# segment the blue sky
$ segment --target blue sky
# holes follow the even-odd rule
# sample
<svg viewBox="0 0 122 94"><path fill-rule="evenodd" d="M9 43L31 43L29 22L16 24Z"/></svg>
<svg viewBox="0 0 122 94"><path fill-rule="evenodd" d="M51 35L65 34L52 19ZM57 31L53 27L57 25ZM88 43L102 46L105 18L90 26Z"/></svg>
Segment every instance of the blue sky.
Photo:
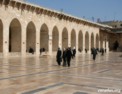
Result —
<svg viewBox="0 0 122 94"><path fill-rule="evenodd" d="M82 18L85 17L85 19L93 20L93 18L95 22L99 17L101 20L102 21L117 20L121 20L122 22L122 0L27 0L27 1L41 6L47 8L59 11L62 9L63 9L63 12L74 16Z"/></svg>

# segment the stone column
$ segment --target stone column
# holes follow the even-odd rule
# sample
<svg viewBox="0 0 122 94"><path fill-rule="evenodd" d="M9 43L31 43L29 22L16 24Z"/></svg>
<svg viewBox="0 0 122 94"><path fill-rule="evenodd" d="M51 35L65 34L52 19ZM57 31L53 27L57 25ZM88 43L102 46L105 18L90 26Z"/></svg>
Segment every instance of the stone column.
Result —
<svg viewBox="0 0 122 94"><path fill-rule="evenodd" d="M100 37L98 43L99 47L98 45L99 51L101 47L100 48L101 44Z"/></svg>
<svg viewBox="0 0 122 94"><path fill-rule="evenodd" d="M78 48L78 34L76 32L76 54L78 54L79 53Z"/></svg>
<svg viewBox="0 0 122 94"><path fill-rule="evenodd" d="M26 33L27 35L26 27L27 25L23 23L22 26L22 32L21 41L22 39L21 44L21 56L25 57L26 55Z"/></svg>
<svg viewBox="0 0 122 94"><path fill-rule="evenodd" d="M36 29L36 56L39 56L40 54L40 30L38 26Z"/></svg>
<svg viewBox="0 0 122 94"><path fill-rule="evenodd" d="M59 42L58 46L60 49L64 49L62 47L62 33L59 29Z"/></svg>
<svg viewBox="0 0 122 94"><path fill-rule="evenodd" d="M68 32L68 47L71 47L71 33Z"/></svg>
<svg viewBox="0 0 122 94"><path fill-rule="evenodd" d="M85 54L85 34L83 32L83 46L82 44L83 47L82 54Z"/></svg>
<svg viewBox="0 0 122 94"><path fill-rule="evenodd" d="M49 49L48 47L49 50L49 53L47 54L52 55L52 32L49 31L48 44Z"/></svg>
<svg viewBox="0 0 122 94"><path fill-rule="evenodd" d="M94 35L94 48L96 48L96 35Z"/></svg>
<svg viewBox="0 0 122 94"><path fill-rule="evenodd" d="M102 48L105 49L105 40L103 40L103 44Z"/></svg>
<svg viewBox="0 0 122 94"><path fill-rule="evenodd" d="M106 51L108 54L109 50L109 41L106 41Z"/></svg>
<svg viewBox="0 0 122 94"><path fill-rule="evenodd" d="M8 56L9 50L9 23L6 21L7 22L3 23L3 56L6 57Z"/></svg>
<svg viewBox="0 0 122 94"><path fill-rule="evenodd" d="M89 50L88 52L90 55L91 51L91 34L89 34Z"/></svg>

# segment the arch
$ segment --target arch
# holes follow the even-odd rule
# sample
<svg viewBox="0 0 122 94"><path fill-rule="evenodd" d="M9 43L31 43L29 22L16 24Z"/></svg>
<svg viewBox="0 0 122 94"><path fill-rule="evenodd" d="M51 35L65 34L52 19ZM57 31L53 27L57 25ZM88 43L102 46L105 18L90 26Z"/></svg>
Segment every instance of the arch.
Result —
<svg viewBox="0 0 122 94"><path fill-rule="evenodd" d="M12 20L9 27L9 52L21 52L21 25L18 19L17 20L16 18Z"/></svg>
<svg viewBox="0 0 122 94"><path fill-rule="evenodd" d="M85 37L85 49L89 50L89 34L90 33L86 32Z"/></svg>
<svg viewBox="0 0 122 94"><path fill-rule="evenodd" d="M26 31L27 29L26 34L26 49L28 53L30 48L32 48L34 51L35 53L36 47L36 29L34 23L32 21L28 23L27 27Z"/></svg>
<svg viewBox="0 0 122 94"><path fill-rule="evenodd" d="M71 48L76 47L76 33L74 29L71 31Z"/></svg>
<svg viewBox="0 0 122 94"><path fill-rule="evenodd" d="M99 37L97 33L96 38L96 48L99 48Z"/></svg>
<svg viewBox="0 0 122 94"><path fill-rule="evenodd" d="M67 48L68 46L68 32L66 28L64 28L62 34L62 48Z"/></svg>
<svg viewBox="0 0 122 94"><path fill-rule="evenodd" d="M94 48L94 34L92 32L91 37L91 48Z"/></svg>
<svg viewBox="0 0 122 94"><path fill-rule="evenodd" d="M53 28L52 37L52 51L57 51L57 50L59 43L59 32L57 27L56 26Z"/></svg>
<svg viewBox="0 0 122 94"><path fill-rule="evenodd" d="M0 52L3 52L3 24L1 20L0 21Z"/></svg>
<svg viewBox="0 0 122 94"><path fill-rule="evenodd" d="M45 23L41 26L40 35L40 48L44 48L47 52L49 49L49 34L47 33L49 33L47 25Z"/></svg>
<svg viewBox="0 0 122 94"><path fill-rule="evenodd" d="M79 31L78 38L78 47L79 51L82 51L83 49L83 35L82 31Z"/></svg>

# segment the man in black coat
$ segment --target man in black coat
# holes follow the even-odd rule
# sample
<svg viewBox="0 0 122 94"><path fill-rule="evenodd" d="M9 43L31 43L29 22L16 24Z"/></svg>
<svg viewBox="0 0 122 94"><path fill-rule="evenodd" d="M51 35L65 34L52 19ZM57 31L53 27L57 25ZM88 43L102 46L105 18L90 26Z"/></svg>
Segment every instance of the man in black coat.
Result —
<svg viewBox="0 0 122 94"><path fill-rule="evenodd" d="M57 62L60 67L62 60L62 52L60 48L59 47L57 53L56 58Z"/></svg>
<svg viewBox="0 0 122 94"><path fill-rule="evenodd" d="M64 47L63 52L63 56L62 54L63 62L63 66L66 66L66 49Z"/></svg>
<svg viewBox="0 0 122 94"><path fill-rule="evenodd" d="M96 59L97 51L94 47L92 50L93 58L94 61Z"/></svg>
<svg viewBox="0 0 122 94"><path fill-rule="evenodd" d="M68 67L70 67L70 63L72 55L71 48L68 48L66 54L67 59L66 57L67 61Z"/></svg>

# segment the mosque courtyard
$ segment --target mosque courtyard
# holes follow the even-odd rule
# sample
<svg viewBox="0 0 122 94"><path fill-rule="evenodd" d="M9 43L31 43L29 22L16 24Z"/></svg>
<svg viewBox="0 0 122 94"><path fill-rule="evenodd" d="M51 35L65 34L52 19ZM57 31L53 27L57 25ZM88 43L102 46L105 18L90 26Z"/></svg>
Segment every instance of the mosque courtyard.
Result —
<svg viewBox="0 0 122 94"><path fill-rule="evenodd" d="M72 59L71 63L71 67L68 67L58 66L56 62L55 55L53 56L49 56L35 57L31 56L22 58L23 57L5 58L0 58L0 94L122 94L122 56L121 58L122 53L112 52L108 53L107 55L107 53L102 56L100 55L102 54L98 54L96 59L94 62L92 59L92 55L77 55L75 59Z"/></svg>

